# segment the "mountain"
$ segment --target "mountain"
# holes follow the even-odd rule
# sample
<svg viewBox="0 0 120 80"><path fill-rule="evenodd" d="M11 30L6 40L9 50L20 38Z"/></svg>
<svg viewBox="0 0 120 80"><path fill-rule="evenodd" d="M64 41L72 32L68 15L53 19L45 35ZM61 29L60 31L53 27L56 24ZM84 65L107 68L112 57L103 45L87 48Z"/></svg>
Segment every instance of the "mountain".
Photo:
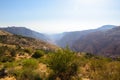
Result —
<svg viewBox="0 0 120 80"><path fill-rule="evenodd" d="M0 31L0 46L3 45L12 45L17 47L17 46L25 48L40 49L50 50L54 50L58 48L57 46L50 44L42 40L40 40L28 37L24 37L20 35L15 35L11 33L1 30Z"/></svg>
<svg viewBox="0 0 120 80"><path fill-rule="evenodd" d="M100 28L87 30L81 31L67 32L63 33L63 36L57 40L55 41L58 46L63 47L63 48L67 46L67 45L71 48L74 42L80 38L83 38L87 35L93 32L100 31L105 31L111 29L115 27L114 25L105 25L101 27Z"/></svg>
<svg viewBox="0 0 120 80"><path fill-rule="evenodd" d="M47 38L44 34L36 32L27 28L23 27L16 27L12 26L14 27L1 28L0 29L1 30L3 30L9 32L13 34L20 35L28 37L30 37L38 39L45 41L49 41L48 36Z"/></svg>
<svg viewBox="0 0 120 80"><path fill-rule="evenodd" d="M111 57L120 56L120 27L117 27L110 29L106 31L101 31L93 32L89 34L88 34L84 37L83 38L79 38L79 39L75 41L71 48L72 49L79 52L85 52L92 53L100 55L109 56Z"/></svg>
<svg viewBox="0 0 120 80"><path fill-rule="evenodd" d="M63 47L63 48L67 46L72 47L70 46L74 43L73 42L82 37L85 37L83 36L87 34L92 31L90 30L91 31L87 30L86 31L82 31L68 32L64 33L64 36L61 38L57 40L56 39L56 44L61 47Z"/></svg>
<svg viewBox="0 0 120 80"><path fill-rule="evenodd" d="M111 29L115 27L114 25L105 25L101 27L96 30L106 30Z"/></svg>

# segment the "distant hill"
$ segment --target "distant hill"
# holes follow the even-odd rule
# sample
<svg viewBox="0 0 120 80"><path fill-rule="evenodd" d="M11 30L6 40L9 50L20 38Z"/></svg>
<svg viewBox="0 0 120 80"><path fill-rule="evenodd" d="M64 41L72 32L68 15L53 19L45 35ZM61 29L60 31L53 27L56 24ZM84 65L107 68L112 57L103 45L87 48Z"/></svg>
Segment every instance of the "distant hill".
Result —
<svg viewBox="0 0 120 80"><path fill-rule="evenodd" d="M79 51L81 52L85 52L92 53L100 55L111 56L111 57L120 56L120 27L115 27L117 28L110 29L106 31L101 31L93 32L89 34L88 34L82 38L80 38L74 42L71 48L72 49L79 52Z"/></svg>
<svg viewBox="0 0 120 80"><path fill-rule="evenodd" d="M41 49L50 50L54 50L58 48L57 46L50 44L42 40L40 40L28 37L24 37L20 35L15 35L5 31L1 30L0 29L0 33L3 33L1 34L0 35L0 44L7 45L13 45L25 48Z"/></svg>
<svg viewBox="0 0 120 80"><path fill-rule="evenodd" d="M8 27L4 28L0 28L0 30L3 30L9 32L13 34L20 35L28 37L30 37L42 40L47 41L49 41L48 36L47 38L44 34L36 32L27 28L23 27Z"/></svg>
<svg viewBox="0 0 120 80"><path fill-rule="evenodd" d="M65 47L68 45L70 47L72 47L73 43L77 40L83 38L87 35L93 32L100 31L105 31L111 29L115 27L114 25L105 25L101 27L96 29L92 29L88 30L80 31L69 32L63 33L63 35L60 39L56 40L56 44L59 46L64 48Z"/></svg>

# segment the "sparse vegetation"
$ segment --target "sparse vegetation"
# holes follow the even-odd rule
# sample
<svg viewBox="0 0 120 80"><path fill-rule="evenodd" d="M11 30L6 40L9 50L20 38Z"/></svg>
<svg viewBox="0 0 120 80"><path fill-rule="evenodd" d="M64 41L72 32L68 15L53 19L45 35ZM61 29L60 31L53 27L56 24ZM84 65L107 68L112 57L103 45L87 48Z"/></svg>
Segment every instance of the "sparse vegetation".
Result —
<svg viewBox="0 0 120 80"><path fill-rule="evenodd" d="M2 37L4 36L0 37L0 78L2 78L2 80L4 80L4 77L12 76L17 80L83 80L81 79L86 78L89 80L120 80L120 60L119 56L116 58L112 58L104 57L93 55L89 53L83 53L85 52L80 53L76 53L70 50L69 48L56 50L50 50L50 48L46 50L42 48L45 46L40 47L36 47L36 46L33 47L34 42L31 44L29 43L33 41L29 38L27 38L29 41L28 41L21 36L16 36L20 38L14 39L11 40L15 41L15 43L11 41L6 42L8 40L7 37ZM25 40L26 44L22 44ZM21 40L17 42L18 39L22 39ZM44 42L41 44L44 45ZM32 47L30 46L31 45L32 45Z"/></svg>
<svg viewBox="0 0 120 80"><path fill-rule="evenodd" d="M119 80L120 78L119 73L120 75L120 62L118 58L115 59L102 57L89 54L90 53L80 53L78 54L68 49L61 49L54 52L51 52L46 54L46 51L44 50L37 50L33 53L33 51L30 49L23 49L19 48L15 49L12 49L6 46L1 46L0 49L0 67L1 65L0 70L1 72L3 68L4 70L5 71L1 73L3 74L4 72L4 76L10 75L8 76L13 76L18 80L56 80L58 79L63 80L80 80L83 78L87 78L90 80ZM22 58L18 60L15 60L16 55L21 53L25 53L21 56L24 56L26 52L30 57L32 52L32 57L28 58ZM44 62L42 63L48 67L44 68L46 72L41 72L41 69L39 69L40 65L38 65L42 62ZM39 61L40 58L43 61ZM5 73L6 72L8 73Z"/></svg>
<svg viewBox="0 0 120 80"><path fill-rule="evenodd" d="M45 79L50 80L54 80L58 79L63 80L79 80L83 78L87 78L91 80L119 80L120 78L119 73L120 75L120 62L118 58L114 59L108 58L92 55L88 53L80 53L79 55L72 51L67 48L68 49L61 49L54 52L52 52L45 54L47 52L43 50L36 50L32 56L31 58L24 58L17 61L15 59L16 54L26 53L28 53L30 57L31 55L30 53L34 52L30 49L20 49L22 48L16 49L12 49L6 46L2 47L0 47L0 60L1 70L3 69L8 72L3 74L5 74L5 76L8 75L14 76L17 80L43 80ZM42 59L44 64L48 67L45 68L47 72L47 68L50 69L48 72L41 73L41 71L39 71L39 59ZM48 74L46 77L45 74ZM21 55L23 56L25 54Z"/></svg>

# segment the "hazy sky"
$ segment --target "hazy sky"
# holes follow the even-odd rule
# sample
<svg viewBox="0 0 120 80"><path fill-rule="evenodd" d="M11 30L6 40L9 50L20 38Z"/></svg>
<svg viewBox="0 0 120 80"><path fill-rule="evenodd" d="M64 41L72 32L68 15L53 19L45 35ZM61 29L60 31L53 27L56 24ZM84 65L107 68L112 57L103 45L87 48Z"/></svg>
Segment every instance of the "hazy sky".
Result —
<svg viewBox="0 0 120 80"><path fill-rule="evenodd" d="M0 0L0 26L24 26L30 28L30 29L45 33L52 33L68 31L76 31L88 29L92 28L96 28L106 24L120 25L120 0Z"/></svg>

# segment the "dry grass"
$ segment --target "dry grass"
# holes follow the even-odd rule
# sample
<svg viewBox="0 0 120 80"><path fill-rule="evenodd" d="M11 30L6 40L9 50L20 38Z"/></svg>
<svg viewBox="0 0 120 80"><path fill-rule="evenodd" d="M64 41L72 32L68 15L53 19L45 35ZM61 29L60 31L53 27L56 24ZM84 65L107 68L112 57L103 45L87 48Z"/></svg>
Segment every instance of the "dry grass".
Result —
<svg viewBox="0 0 120 80"><path fill-rule="evenodd" d="M8 76L10 77L1 78L0 80L16 80L15 77L14 77Z"/></svg>
<svg viewBox="0 0 120 80"><path fill-rule="evenodd" d="M49 69L45 64L41 63L39 63L39 66L37 70L36 71L40 73L41 78L47 78L49 75L50 74Z"/></svg>

